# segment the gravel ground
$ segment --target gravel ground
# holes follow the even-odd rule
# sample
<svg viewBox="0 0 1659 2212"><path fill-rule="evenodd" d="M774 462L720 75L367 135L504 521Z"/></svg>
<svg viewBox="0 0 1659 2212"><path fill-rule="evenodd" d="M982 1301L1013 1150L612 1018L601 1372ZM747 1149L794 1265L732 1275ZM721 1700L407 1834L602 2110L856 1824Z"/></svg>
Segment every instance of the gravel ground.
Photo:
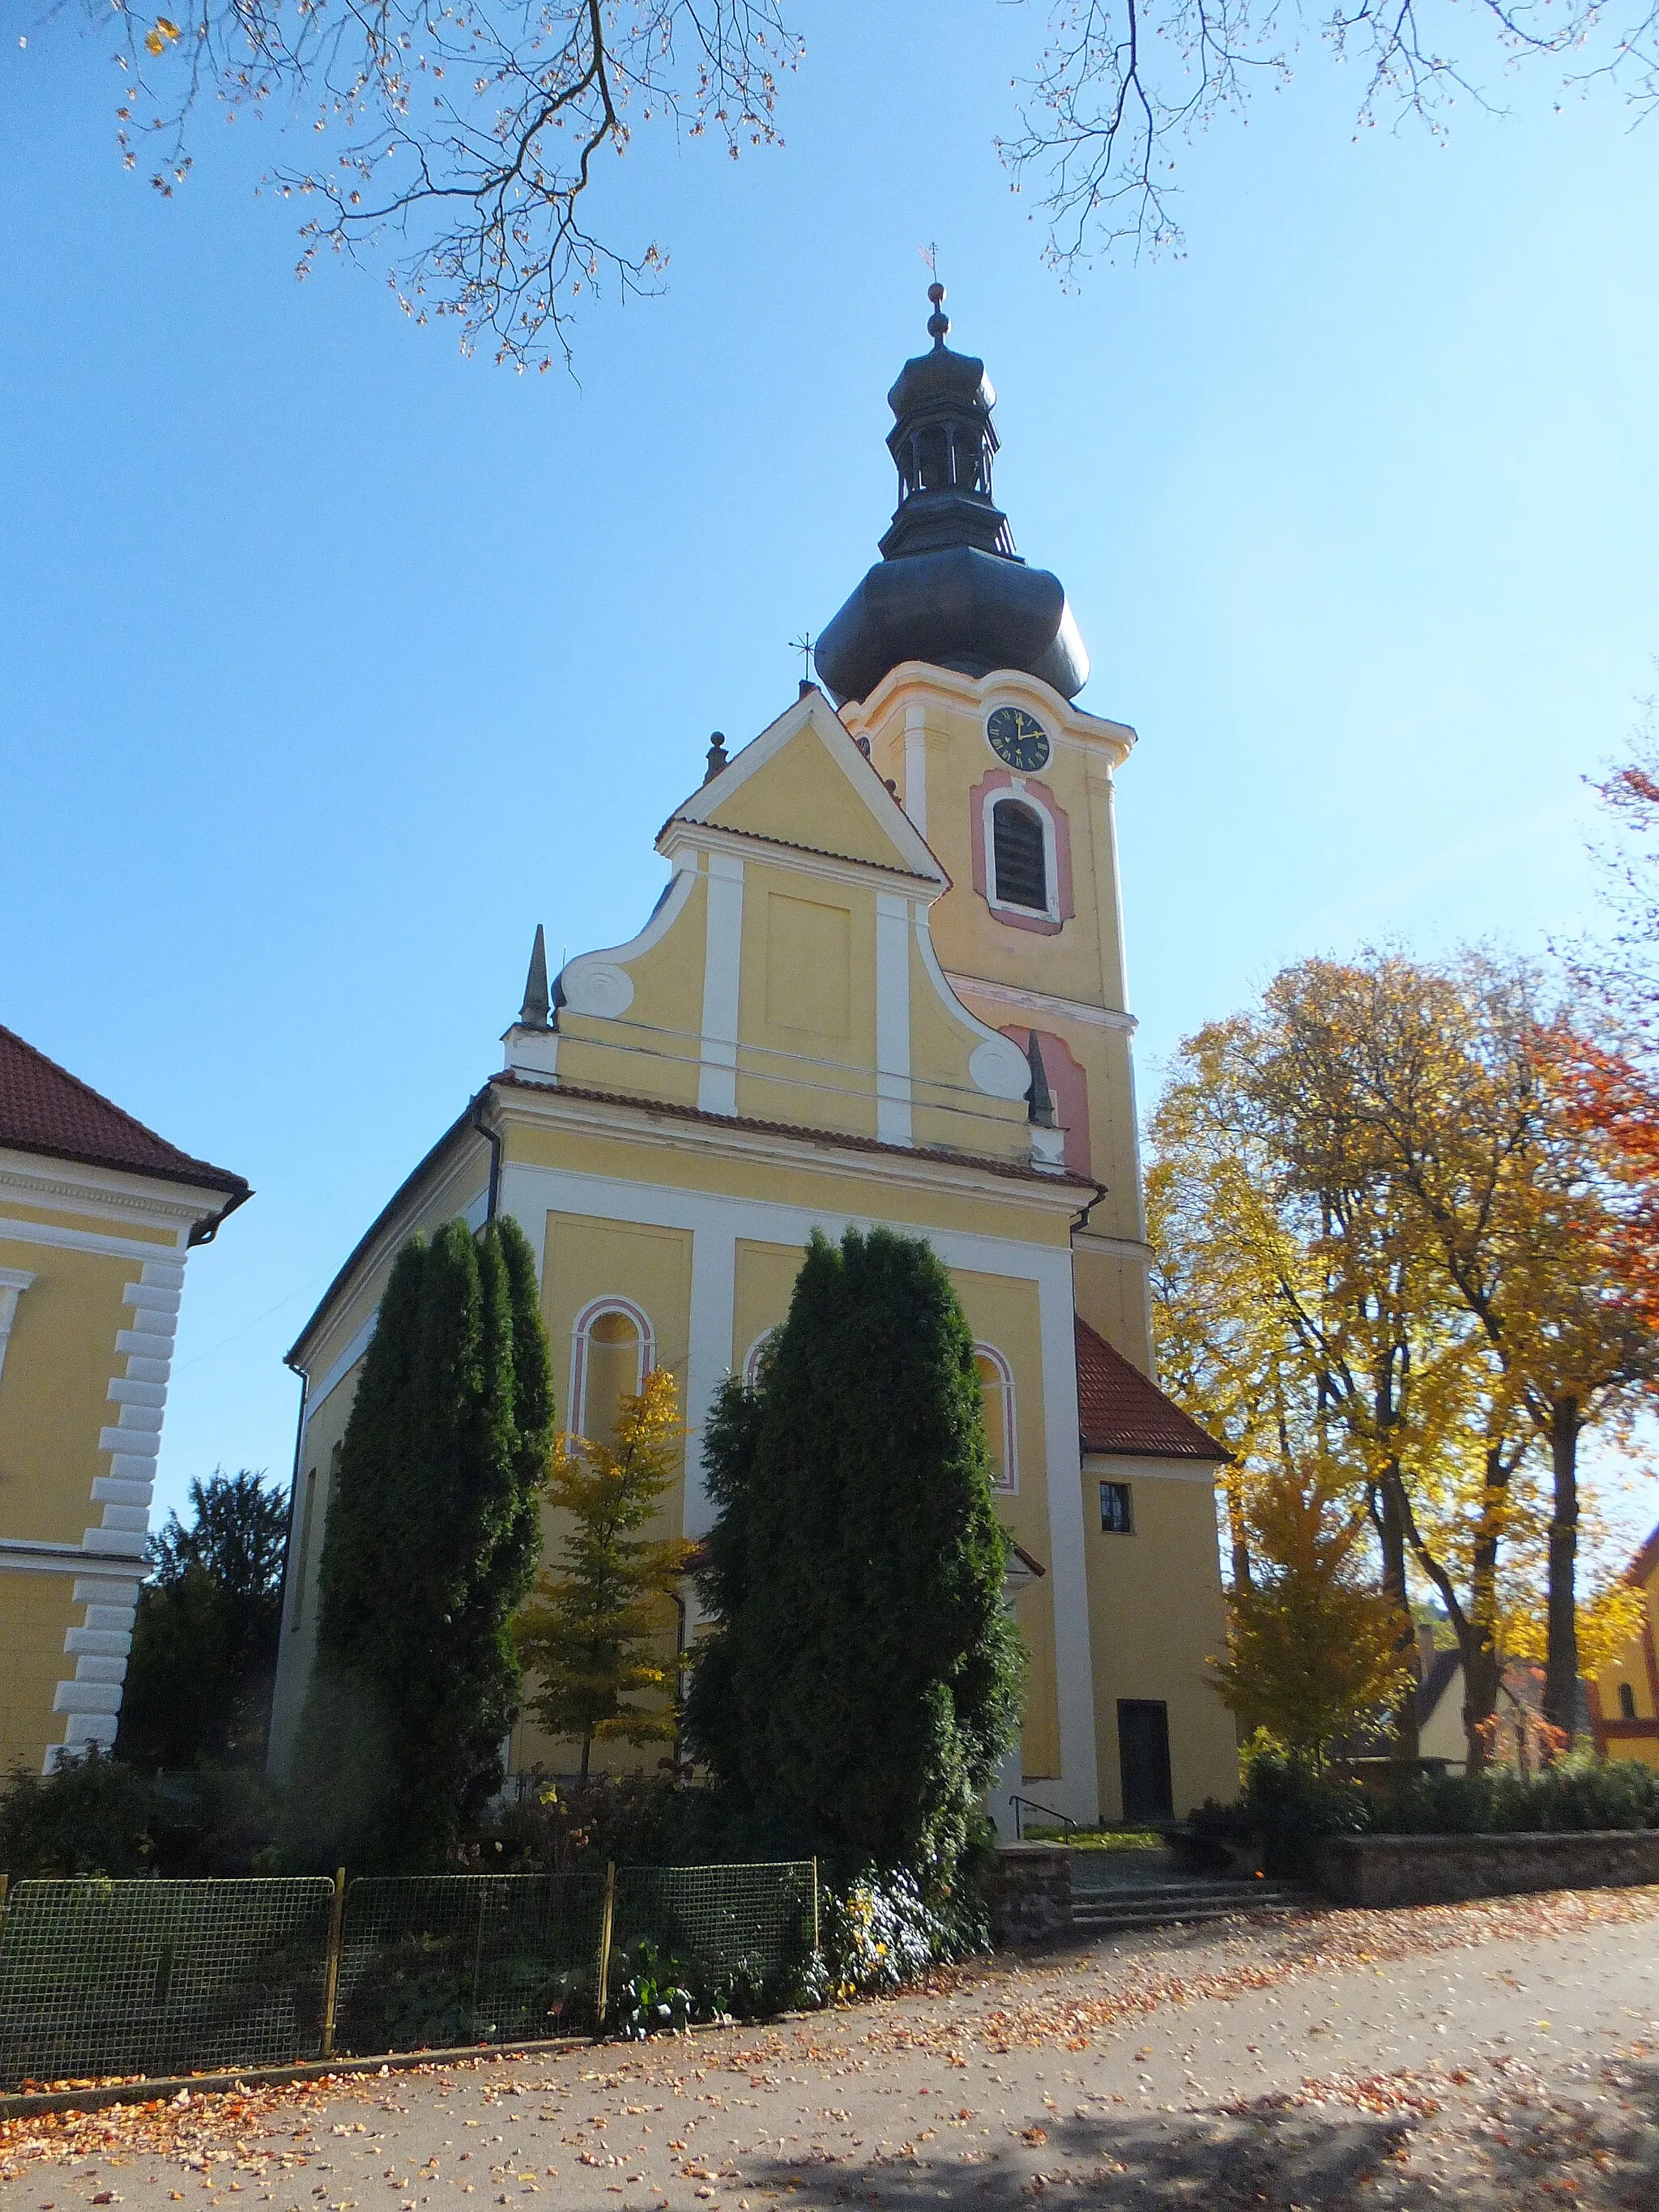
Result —
<svg viewBox="0 0 1659 2212"><path fill-rule="evenodd" d="M1233 2207L1626 2207L1659 2211L1659 1892L1588 1893L1391 1913L1314 1912L1100 1941L1015 1964L1004 1958L941 1977L927 1990L802 2020L653 2042L224 2095L0 2125L0 2201L9 2212L79 2212L79 2206L274 2205L281 2212L464 2212L462 2195L526 2212L531 2194L602 2212L757 2212L784 2206L935 2212L942 2202L978 2211L1056 2192L1063 2203L1231 2212Z"/></svg>

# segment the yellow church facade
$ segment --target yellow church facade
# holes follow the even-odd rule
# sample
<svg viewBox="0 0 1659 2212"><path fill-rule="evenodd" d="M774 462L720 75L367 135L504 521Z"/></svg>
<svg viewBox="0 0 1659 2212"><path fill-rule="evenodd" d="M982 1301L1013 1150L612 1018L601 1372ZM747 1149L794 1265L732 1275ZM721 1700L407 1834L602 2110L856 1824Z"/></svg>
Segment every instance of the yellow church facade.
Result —
<svg viewBox="0 0 1659 2212"><path fill-rule="evenodd" d="M16 1767L49 1772L63 1756L114 1744L147 1541L155 1477L188 1257L249 1194L244 1179L180 1152L19 1037L0 1027L0 1778Z"/></svg>
<svg viewBox="0 0 1659 2212"><path fill-rule="evenodd" d="M1057 586L1034 571L993 544L988 571L954 557L1006 531L989 498L989 382L937 341L893 394L907 527L886 562L928 607L850 605L819 645L820 678L732 757L717 738L702 784L672 809L656 842L668 876L656 908L631 940L570 958L549 992L538 966L495 1074L373 1225L289 1355L306 1383L272 1744L279 1767L291 1747L311 1664L316 1583L331 1474L391 1261L407 1237L450 1217L512 1212L538 1253L562 1425L599 1434L650 1368L674 1374L689 1431L667 1528L695 1539L709 1526L699 1429L724 1376L750 1373L783 1316L809 1237L877 1222L926 1237L951 1273L976 1340L999 1513L1018 1548L1010 1592L1032 1660L1021 1741L992 1805L1006 1829L1019 1795L1082 1822L1165 1814L1237 1787L1232 1727L1203 1675L1224 1632L1212 1491L1219 1449L1155 1390L1112 801L1134 733L1073 704L1083 651ZM520 1723L509 1765L569 1771L574 1754Z"/></svg>

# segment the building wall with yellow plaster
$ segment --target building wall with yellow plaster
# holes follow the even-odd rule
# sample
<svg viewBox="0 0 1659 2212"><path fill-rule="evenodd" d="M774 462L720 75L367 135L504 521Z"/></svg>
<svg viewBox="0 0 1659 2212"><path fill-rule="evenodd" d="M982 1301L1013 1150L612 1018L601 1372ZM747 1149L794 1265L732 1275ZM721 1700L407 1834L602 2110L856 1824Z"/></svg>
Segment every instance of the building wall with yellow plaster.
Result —
<svg viewBox="0 0 1659 2212"><path fill-rule="evenodd" d="M1640 1583L1645 1610L1643 1630L1592 1684L1592 1724L1598 1744L1609 1757L1635 1760L1650 1766L1659 1767L1659 1647L1656 1644L1655 1621L1659 1620L1659 1549L1650 1541L1643 1556L1653 1555L1653 1563Z"/></svg>
<svg viewBox="0 0 1659 2212"><path fill-rule="evenodd" d="M1168 1705L1174 1802L1182 1813L1212 1795L1225 1801L1236 1795L1239 1774L1234 1722L1206 1679L1206 1660L1225 1651L1225 1617L1217 1551L1214 1492L1209 1472L1165 1461L1092 1454L1085 1461L1085 1485L1094 1509L1085 1521L1103 1815L1109 1820L1123 1817L1116 1713L1119 1699L1159 1699ZM1133 1528L1127 1534L1103 1531L1097 1498L1101 1480L1129 1484Z"/></svg>
<svg viewBox="0 0 1659 2212"><path fill-rule="evenodd" d="M157 1444L167 1394L173 1339L191 1224L220 1212L222 1194L22 1152L0 1149L0 1313L10 1324L0 1335L0 1775L18 1765L39 1773L64 1751L113 1743L148 1531Z"/></svg>

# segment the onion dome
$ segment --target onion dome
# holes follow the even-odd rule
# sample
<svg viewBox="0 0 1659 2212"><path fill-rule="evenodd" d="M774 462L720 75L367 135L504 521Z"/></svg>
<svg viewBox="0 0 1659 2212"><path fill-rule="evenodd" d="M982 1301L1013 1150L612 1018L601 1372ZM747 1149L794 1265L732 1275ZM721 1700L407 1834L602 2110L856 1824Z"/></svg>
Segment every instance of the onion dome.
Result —
<svg viewBox="0 0 1659 2212"><path fill-rule="evenodd" d="M867 696L887 672L907 659L921 660L976 676L1011 668L1037 675L1068 700L1080 691L1089 672L1089 659L1057 577L1028 566L1016 552L1006 518L994 502L991 470L1000 443L990 416L996 397L981 361L947 349L943 285L929 286L931 351L908 362L887 398L896 422L886 441L898 472L900 502L879 547L882 556L824 630L814 654L818 674L836 702Z"/></svg>

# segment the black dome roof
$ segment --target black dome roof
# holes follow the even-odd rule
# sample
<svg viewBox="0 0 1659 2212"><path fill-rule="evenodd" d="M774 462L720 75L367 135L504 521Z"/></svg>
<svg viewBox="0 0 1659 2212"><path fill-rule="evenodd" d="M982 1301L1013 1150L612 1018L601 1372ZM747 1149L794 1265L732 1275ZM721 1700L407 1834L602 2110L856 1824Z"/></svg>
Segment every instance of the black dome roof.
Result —
<svg viewBox="0 0 1659 2212"><path fill-rule="evenodd" d="M900 503L879 548L883 555L821 635L815 656L819 676L837 703L866 696L891 668L914 659L979 676L1006 667L1036 675L1069 700L1089 675L1089 660L1057 577L1029 567L1016 553L1008 525L992 496L992 465L999 443L990 416L996 396L981 360L947 349L943 286L930 285L932 350L907 362L887 398L896 421L886 441L900 474Z"/></svg>

